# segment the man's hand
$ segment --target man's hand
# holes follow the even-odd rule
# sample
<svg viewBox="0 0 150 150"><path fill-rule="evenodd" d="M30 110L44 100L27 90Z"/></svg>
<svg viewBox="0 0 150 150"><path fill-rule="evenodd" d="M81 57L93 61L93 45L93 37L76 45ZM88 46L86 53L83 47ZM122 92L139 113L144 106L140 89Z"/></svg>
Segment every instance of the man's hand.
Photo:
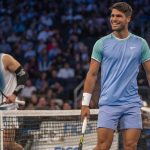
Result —
<svg viewBox="0 0 150 150"><path fill-rule="evenodd" d="M89 118L90 116L90 111L89 106L82 106L81 109L81 117L82 121L85 117Z"/></svg>
<svg viewBox="0 0 150 150"><path fill-rule="evenodd" d="M9 104L10 103L14 103L16 98L16 95L12 94L13 95L7 96L6 102L5 103Z"/></svg>

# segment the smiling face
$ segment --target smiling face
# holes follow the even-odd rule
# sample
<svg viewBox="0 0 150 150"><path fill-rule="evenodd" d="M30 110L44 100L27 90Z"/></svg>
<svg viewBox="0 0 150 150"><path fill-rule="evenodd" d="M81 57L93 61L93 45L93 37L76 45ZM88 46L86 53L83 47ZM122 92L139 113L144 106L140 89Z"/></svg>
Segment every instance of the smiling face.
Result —
<svg viewBox="0 0 150 150"><path fill-rule="evenodd" d="M131 16L127 16L122 12L116 9L112 9L112 11L110 19L110 23L113 31L121 32L122 31L128 29L128 23L130 22L131 18Z"/></svg>

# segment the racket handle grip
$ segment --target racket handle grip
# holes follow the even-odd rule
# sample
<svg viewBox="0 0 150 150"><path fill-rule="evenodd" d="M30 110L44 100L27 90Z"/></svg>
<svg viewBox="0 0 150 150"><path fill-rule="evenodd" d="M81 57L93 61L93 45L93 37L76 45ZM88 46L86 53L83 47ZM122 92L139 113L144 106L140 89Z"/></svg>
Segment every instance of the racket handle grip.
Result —
<svg viewBox="0 0 150 150"><path fill-rule="evenodd" d="M15 103L17 103L21 105L25 105L25 101L22 101L18 99L17 100L16 98Z"/></svg>
<svg viewBox="0 0 150 150"><path fill-rule="evenodd" d="M83 121L82 130L82 134L84 134L86 129L87 123L87 117L85 117Z"/></svg>

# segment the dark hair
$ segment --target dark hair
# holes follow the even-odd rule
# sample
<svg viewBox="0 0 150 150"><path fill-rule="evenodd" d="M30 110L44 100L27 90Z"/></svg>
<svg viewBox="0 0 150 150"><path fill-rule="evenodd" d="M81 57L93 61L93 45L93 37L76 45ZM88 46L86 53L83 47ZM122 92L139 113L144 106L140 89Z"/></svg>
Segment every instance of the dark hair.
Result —
<svg viewBox="0 0 150 150"><path fill-rule="evenodd" d="M110 7L111 12L113 8L114 9L118 9L117 10L122 12L127 16L132 16L132 8L128 3L124 2L118 2L114 4Z"/></svg>

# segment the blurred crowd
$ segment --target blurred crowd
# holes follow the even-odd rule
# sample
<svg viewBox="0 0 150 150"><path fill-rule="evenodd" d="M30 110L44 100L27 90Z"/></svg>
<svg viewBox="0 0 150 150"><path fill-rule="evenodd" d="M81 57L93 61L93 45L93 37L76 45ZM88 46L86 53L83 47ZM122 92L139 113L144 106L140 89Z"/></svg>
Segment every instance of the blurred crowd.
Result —
<svg viewBox="0 0 150 150"><path fill-rule="evenodd" d="M26 85L21 94L20 97L26 100L26 105L23 109L73 109L74 101L73 91L77 85L83 81L89 66L90 57L93 45L97 39L111 32L109 24L109 17L110 13L108 8L117 0L106 0L104 1L96 0L22 0L0 0L0 50L13 56L20 62L29 74L30 78L26 83ZM134 0L132 3L129 1L133 8L134 13L133 16L133 20L130 25L130 29L133 33L143 37L150 44L150 0ZM141 86L148 86L143 69L141 67L138 79L138 84ZM80 108L80 102L77 107Z"/></svg>

